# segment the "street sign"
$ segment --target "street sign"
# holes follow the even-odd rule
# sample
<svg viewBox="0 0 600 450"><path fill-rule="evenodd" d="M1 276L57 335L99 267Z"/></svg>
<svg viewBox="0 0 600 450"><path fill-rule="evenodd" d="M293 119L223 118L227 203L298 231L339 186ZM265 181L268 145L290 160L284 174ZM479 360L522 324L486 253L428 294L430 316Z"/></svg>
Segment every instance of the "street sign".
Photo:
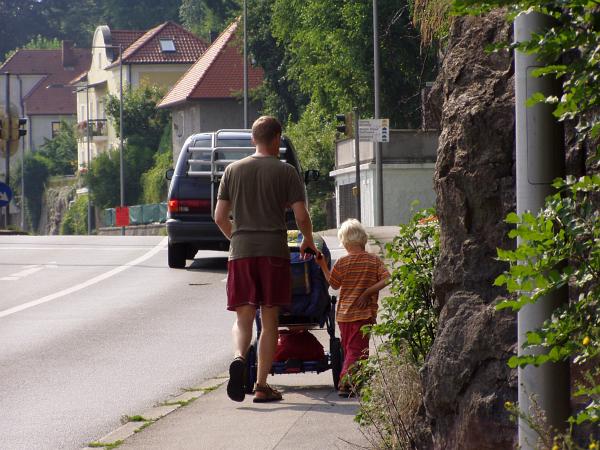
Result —
<svg viewBox="0 0 600 450"><path fill-rule="evenodd" d="M359 121L359 137L360 141L385 142L389 142L389 119L364 119Z"/></svg>
<svg viewBox="0 0 600 450"><path fill-rule="evenodd" d="M12 190L11 190L9 186L4 183L0 182L0 207L4 207L8 205L13 196Z"/></svg>

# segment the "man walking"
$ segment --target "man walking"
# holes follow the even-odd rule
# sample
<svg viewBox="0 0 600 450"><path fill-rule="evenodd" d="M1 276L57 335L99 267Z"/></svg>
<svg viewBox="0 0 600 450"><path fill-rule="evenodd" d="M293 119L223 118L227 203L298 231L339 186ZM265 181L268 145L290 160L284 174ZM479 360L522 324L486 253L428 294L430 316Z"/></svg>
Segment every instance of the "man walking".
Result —
<svg viewBox="0 0 600 450"><path fill-rule="evenodd" d="M265 402L282 400L281 393L267 384L267 377L270 372L277 344L279 307L291 304L291 274L285 215L286 206L292 208L299 228L304 238L300 248L301 255L308 247L317 253L312 236L312 224L306 205L305 190L302 180L294 167L278 160L282 128L280 123L274 117L262 116L255 121L252 127L252 139L257 151L252 155L229 165L226 169L220 184L215 212L215 222L230 241L227 286L227 309L236 312L236 319L232 331L235 349L235 358L230 366L227 393L233 401L243 401L245 394L245 357L251 343L256 308L260 308L262 330L259 341L257 382L255 388L254 402Z"/></svg>

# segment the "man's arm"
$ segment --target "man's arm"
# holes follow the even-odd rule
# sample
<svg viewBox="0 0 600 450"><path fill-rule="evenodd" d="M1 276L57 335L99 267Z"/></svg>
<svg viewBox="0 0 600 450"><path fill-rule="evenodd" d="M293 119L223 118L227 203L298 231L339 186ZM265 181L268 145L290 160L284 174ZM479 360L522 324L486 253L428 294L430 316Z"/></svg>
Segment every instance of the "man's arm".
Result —
<svg viewBox="0 0 600 450"><path fill-rule="evenodd" d="M225 236L229 239L231 239L232 228L232 224L229 218L231 207L230 201L219 199L217 202L214 215L215 219L215 222Z"/></svg>
<svg viewBox="0 0 600 450"><path fill-rule="evenodd" d="M311 248L316 255L318 252L314 243L312 233L313 230L310 216L304 201L298 201L290 205L294 213L297 225L303 236L303 240L299 250L303 257L307 248Z"/></svg>

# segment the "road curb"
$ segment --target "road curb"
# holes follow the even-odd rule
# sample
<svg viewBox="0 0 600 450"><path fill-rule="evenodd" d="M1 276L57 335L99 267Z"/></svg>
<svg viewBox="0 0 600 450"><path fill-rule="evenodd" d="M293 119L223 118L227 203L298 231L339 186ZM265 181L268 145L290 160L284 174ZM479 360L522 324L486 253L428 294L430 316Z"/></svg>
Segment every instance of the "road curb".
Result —
<svg viewBox="0 0 600 450"><path fill-rule="evenodd" d="M188 405L199 398L219 388L228 379L228 374L225 372L207 380L192 388L184 388L182 393L170 397L166 400L157 404L143 413L124 417L126 423L98 439L87 444L82 450L94 450L99 448L112 449L117 447L122 444L129 438L155 423L162 418Z"/></svg>

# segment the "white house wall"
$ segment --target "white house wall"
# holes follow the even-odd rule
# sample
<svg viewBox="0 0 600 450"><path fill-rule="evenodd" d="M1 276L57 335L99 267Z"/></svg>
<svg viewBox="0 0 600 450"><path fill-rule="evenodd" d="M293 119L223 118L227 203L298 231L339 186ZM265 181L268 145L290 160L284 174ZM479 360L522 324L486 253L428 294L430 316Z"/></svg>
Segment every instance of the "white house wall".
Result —
<svg viewBox="0 0 600 450"><path fill-rule="evenodd" d="M410 208L416 199L420 204L413 209L417 210L435 206L436 197L433 188L434 163L417 163L413 164L383 164L384 224L392 226L407 222L415 212ZM374 219L377 213L377 207L375 185L375 164L361 164L361 221L366 226L374 226ZM340 199L339 186L355 183L355 168L345 168L331 172L330 176L334 177L336 182L336 198ZM336 201L336 209L337 225L340 226L340 202Z"/></svg>
<svg viewBox="0 0 600 450"><path fill-rule="evenodd" d="M231 128L238 129L243 128L243 107L240 101L233 99L221 99L219 100L205 100L193 102L187 102L183 105L174 107L171 111L173 123L173 136L172 140L174 161L176 162L185 141L190 135L202 132L209 132L221 129ZM259 111L257 106L251 103L249 105L249 127L258 116L259 118Z"/></svg>

